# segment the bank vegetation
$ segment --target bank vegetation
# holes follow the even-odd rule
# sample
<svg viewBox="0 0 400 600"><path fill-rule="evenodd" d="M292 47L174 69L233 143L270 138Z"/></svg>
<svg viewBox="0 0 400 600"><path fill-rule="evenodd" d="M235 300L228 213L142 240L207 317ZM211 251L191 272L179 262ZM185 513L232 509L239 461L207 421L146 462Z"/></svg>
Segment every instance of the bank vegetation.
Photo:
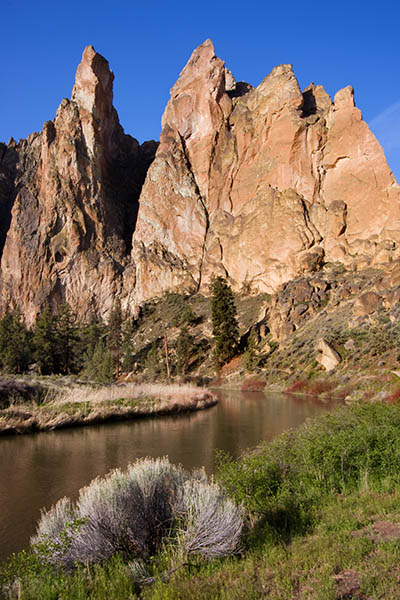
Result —
<svg viewBox="0 0 400 600"><path fill-rule="evenodd" d="M165 384L136 384L132 383L101 386L79 385L48 389L21 384L16 386L14 382L8 395L3 398L0 411L0 435L54 430L62 428L153 416L176 414L184 412L201 410L217 404L217 397L207 389L191 385Z"/></svg>

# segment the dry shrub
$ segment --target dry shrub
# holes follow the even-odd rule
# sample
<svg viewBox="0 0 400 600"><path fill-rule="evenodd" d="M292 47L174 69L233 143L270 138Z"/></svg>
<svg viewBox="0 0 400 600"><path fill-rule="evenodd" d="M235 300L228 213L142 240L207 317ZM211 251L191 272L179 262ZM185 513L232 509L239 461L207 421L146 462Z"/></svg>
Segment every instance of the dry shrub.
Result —
<svg viewBox="0 0 400 600"><path fill-rule="evenodd" d="M234 358L229 362L223 366L222 367L220 373L222 377L224 377L234 373L240 369L243 365L243 356L238 356Z"/></svg>
<svg viewBox="0 0 400 600"><path fill-rule="evenodd" d="M400 388L397 388L395 391L386 398L386 402L389 404L394 404L400 401Z"/></svg>
<svg viewBox="0 0 400 600"><path fill-rule="evenodd" d="M250 392L254 392L261 391L265 388L266 382L262 380L253 377L253 378L246 379L242 384L241 389L244 392L248 391Z"/></svg>
<svg viewBox="0 0 400 600"><path fill-rule="evenodd" d="M173 399L177 401L181 404L186 402L190 403L194 400L200 400L204 398L209 391L205 388L198 387L191 385L181 385L167 384L145 383L140 384L130 383L125 384L113 385L95 389L85 386L77 386L64 390L60 391L54 400L55 404L76 403L88 403L93 404L107 402L111 402L122 399L130 400L142 398L151 398L163 400Z"/></svg>
<svg viewBox="0 0 400 600"><path fill-rule="evenodd" d="M200 554L209 558L227 556L237 551L242 529L243 510L230 499L225 497L221 489L217 484L204 481L191 479L184 484L184 527L182 531L183 544L185 551L189 554Z"/></svg>
<svg viewBox="0 0 400 600"><path fill-rule="evenodd" d="M285 389L285 393L289 394L296 393L307 393L308 387L308 382L304 380L298 380L291 385L287 388Z"/></svg>
<svg viewBox="0 0 400 600"><path fill-rule="evenodd" d="M189 474L180 466L173 466L167 458L157 459L142 459L128 466L126 473L116 469L103 478L97 478L81 490L75 504L64 498L42 515L36 533L30 543L48 546L48 561L57 566L72 570L76 564L89 564L102 562L118 552L128 557L145 559L154 554L163 540L170 537L179 523L178 541L183 539L184 552L202 554L209 557L230 555L237 548L243 524L241 509L225 497L218 485L208 482L204 472Z"/></svg>
<svg viewBox="0 0 400 600"><path fill-rule="evenodd" d="M332 381L322 380L317 380L316 382L311 385L309 389L309 393L314 396L318 396L324 393L327 393L332 391L332 390L336 385L336 383Z"/></svg>
<svg viewBox="0 0 400 600"><path fill-rule="evenodd" d="M348 385L344 387L336 394L335 392L335 396L338 400L343 401L344 401L346 397L350 395L353 391L354 390L353 386L349 385Z"/></svg>

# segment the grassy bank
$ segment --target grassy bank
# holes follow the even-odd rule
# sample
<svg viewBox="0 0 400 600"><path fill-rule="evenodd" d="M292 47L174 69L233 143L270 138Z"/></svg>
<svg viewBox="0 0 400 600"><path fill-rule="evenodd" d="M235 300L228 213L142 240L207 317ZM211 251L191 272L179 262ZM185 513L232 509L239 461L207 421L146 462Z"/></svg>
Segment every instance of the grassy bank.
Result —
<svg viewBox="0 0 400 600"><path fill-rule="evenodd" d="M45 431L74 426L80 426L111 421L161 415L176 414L181 412L201 410L214 405L217 401L216 396L206 389L188 385L144 384L131 384L113 385L95 388L88 386L75 385L71 387L58 390L48 390L44 396L27 400L20 397L12 398L6 407L0 410L0 435L28 433L38 431Z"/></svg>
<svg viewBox="0 0 400 600"><path fill-rule="evenodd" d="M57 563L80 543L80 519L75 520L77 529L59 527L61 510L53 511L61 543L69 542L60 555L60 545L50 545L55 528L42 526L41 531L50 531L48 543L16 556L2 571L3 593L7 600L87 598L96 599L110 597L120 600L139 598L147 600L188 599L256 599L261 598L319 600L400 598L400 408L399 404L369 403L344 407L329 415L321 416L300 428L248 452L238 461L222 455L217 480L223 495L218 492L216 507L227 499L241 508L246 518L238 552L225 558L215 556L209 543L207 555L185 551L184 534L172 526L149 555L137 548L116 552L101 562L77 560L75 568L67 570L54 564L55 548ZM101 531L113 531L114 517L108 524L103 512L93 508L82 525L88 531L97 532L96 525L101 515ZM218 530L214 522L209 528L210 516L208 511L207 518L195 520L197 533L201 536ZM153 481L151 498L160 497L159 487ZM174 496L177 488L170 486L170 478L163 481ZM111 497L105 493L91 496L104 500ZM94 535L90 547L91 553L99 538ZM182 510L183 521L194 512ZM137 511L131 523L137 527Z"/></svg>

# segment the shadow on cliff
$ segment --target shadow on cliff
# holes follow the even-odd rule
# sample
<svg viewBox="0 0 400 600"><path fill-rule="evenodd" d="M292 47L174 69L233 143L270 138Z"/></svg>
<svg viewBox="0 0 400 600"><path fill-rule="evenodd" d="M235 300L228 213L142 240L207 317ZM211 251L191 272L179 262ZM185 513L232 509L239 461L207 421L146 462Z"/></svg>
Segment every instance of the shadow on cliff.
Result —
<svg viewBox="0 0 400 600"><path fill-rule="evenodd" d="M6 238L11 222L11 215L12 209L17 193L15 185L16 172L16 168L18 160L18 153L13 147L9 147L4 144L0 143L0 261L2 256Z"/></svg>

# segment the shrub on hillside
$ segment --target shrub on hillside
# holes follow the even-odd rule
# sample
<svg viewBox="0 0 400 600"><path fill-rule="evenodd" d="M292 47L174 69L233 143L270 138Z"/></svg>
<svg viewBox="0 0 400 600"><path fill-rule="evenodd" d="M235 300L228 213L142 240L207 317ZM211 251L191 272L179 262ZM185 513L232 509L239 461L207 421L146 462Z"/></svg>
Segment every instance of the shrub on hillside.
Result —
<svg viewBox="0 0 400 600"><path fill-rule="evenodd" d="M308 390L308 382L303 380L300 380L296 381L283 391L287 394L297 393L300 394L306 394Z"/></svg>
<svg viewBox="0 0 400 600"><path fill-rule="evenodd" d="M400 400L400 388L398 388L392 392L386 399L386 402L389 404L394 404L399 402Z"/></svg>
<svg viewBox="0 0 400 600"><path fill-rule="evenodd" d="M308 391L308 393L314 396L318 396L324 393L328 393L333 391L332 390L337 386L337 383L332 381L324 380L316 380L310 387Z"/></svg>
<svg viewBox="0 0 400 600"><path fill-rule="evenodd" d="M244 392L248 391L255 392L264 390L265 386L266 386L266 382L255 377L254 377L247 379L242 383L241 390Z"/></svg>

